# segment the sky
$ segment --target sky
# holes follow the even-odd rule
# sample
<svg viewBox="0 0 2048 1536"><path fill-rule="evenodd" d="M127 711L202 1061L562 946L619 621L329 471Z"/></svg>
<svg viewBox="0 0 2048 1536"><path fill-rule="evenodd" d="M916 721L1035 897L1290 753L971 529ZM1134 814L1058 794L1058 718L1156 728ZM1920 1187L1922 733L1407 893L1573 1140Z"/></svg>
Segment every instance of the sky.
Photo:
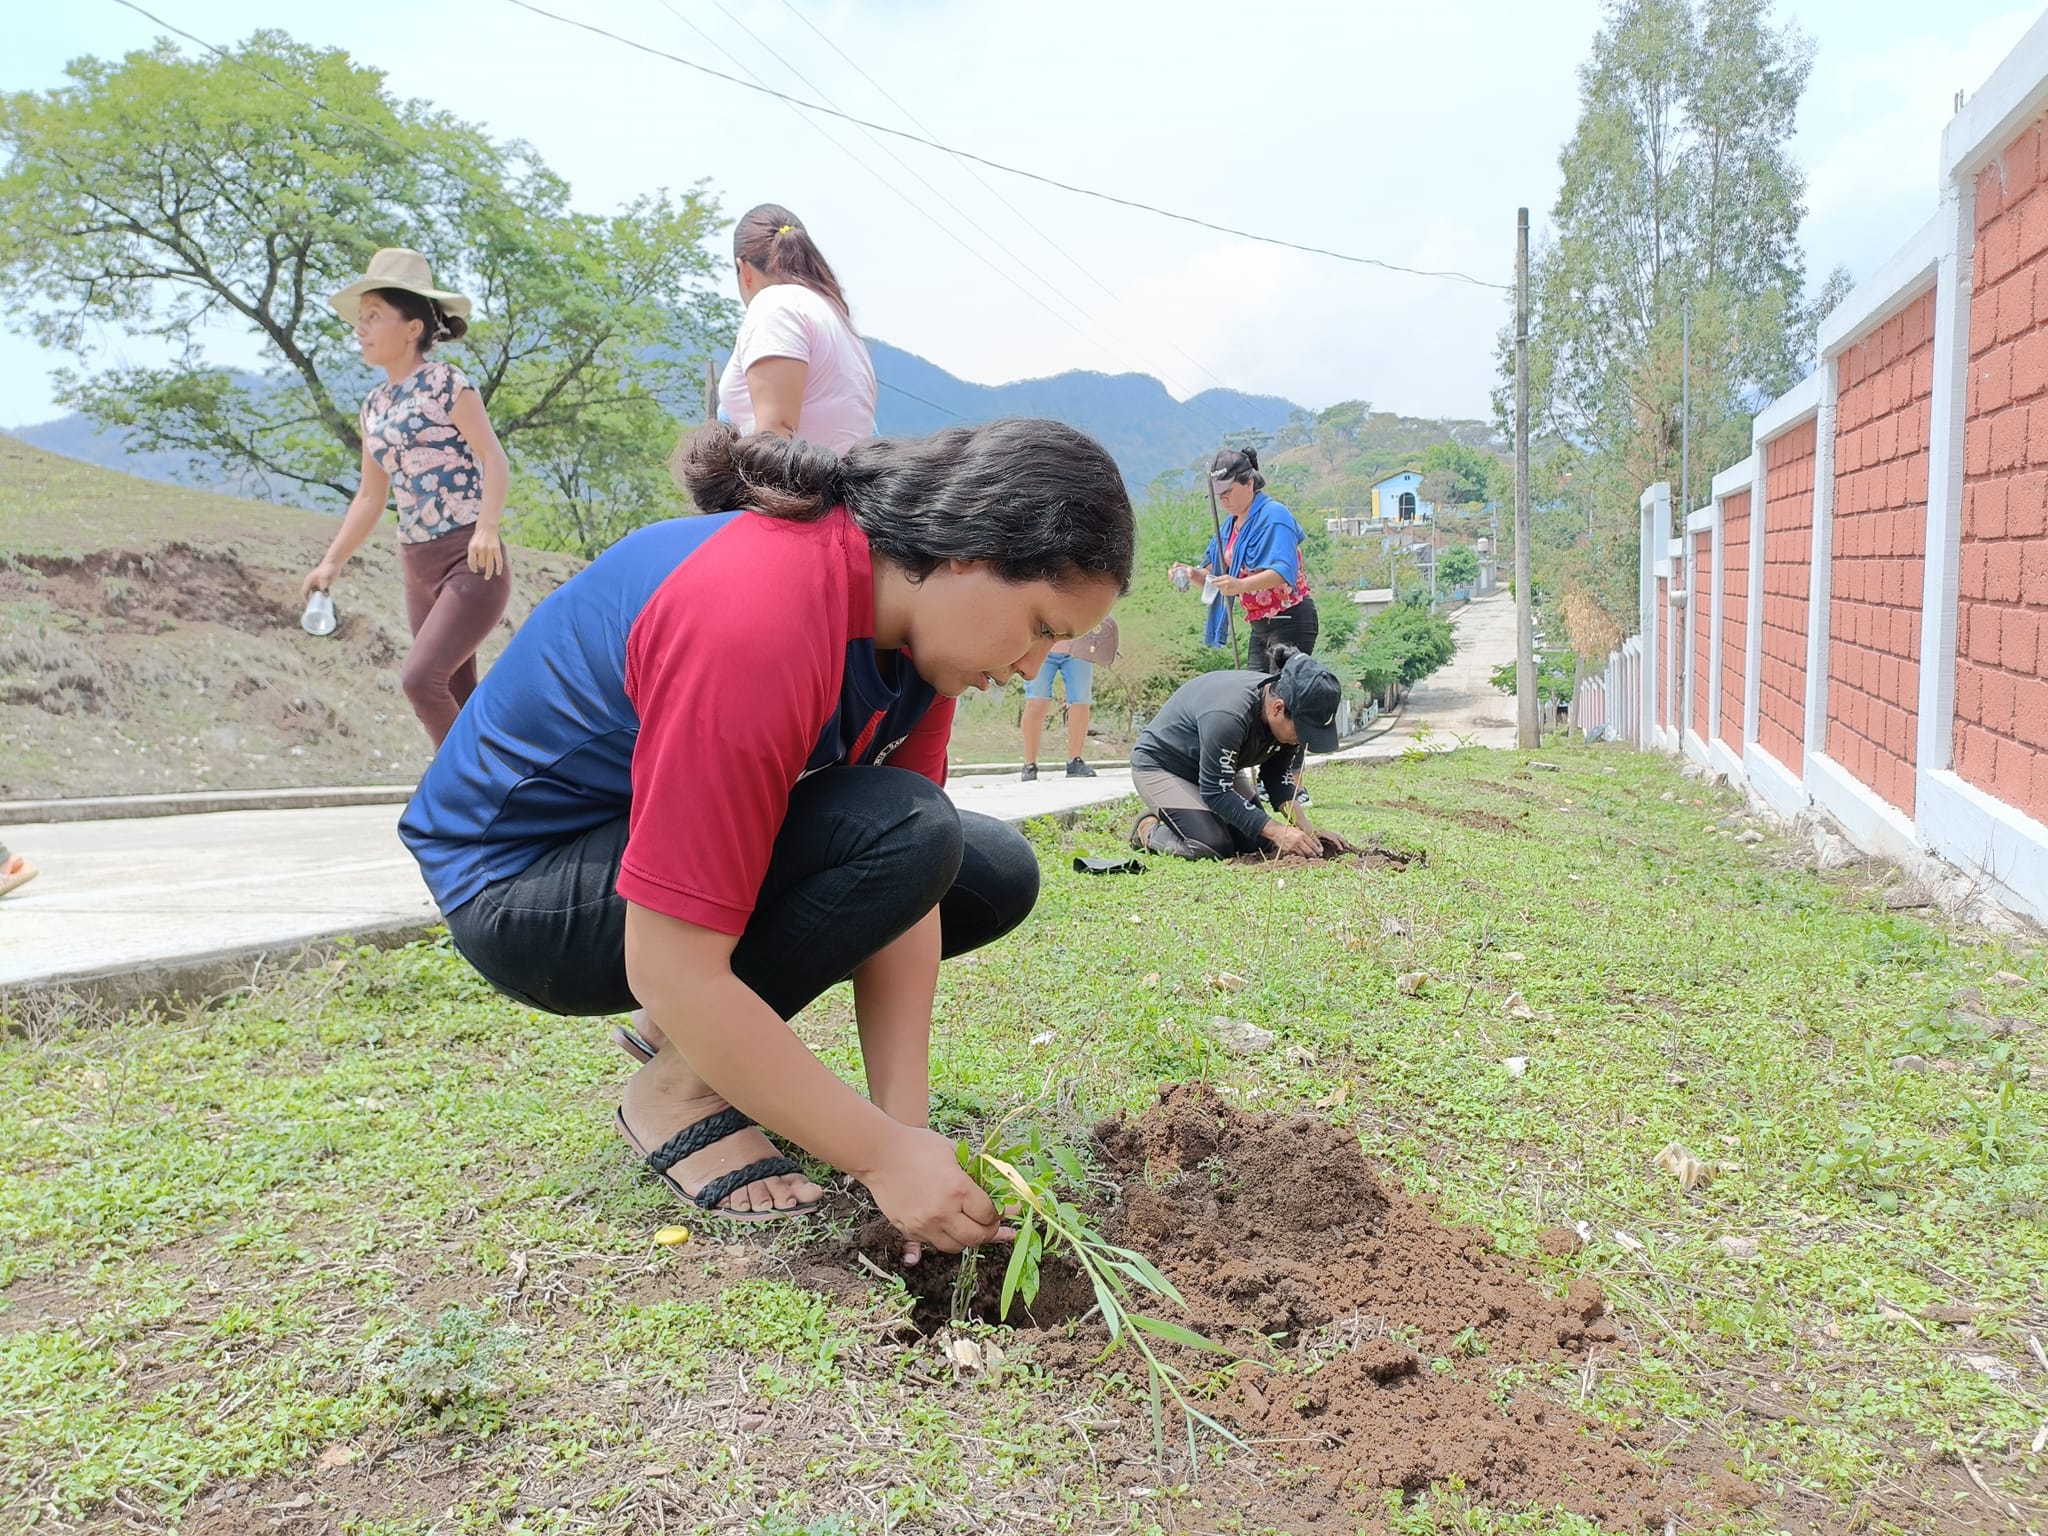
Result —
<svg viewBox="0 0 2048 1536"><path fill-rule="evenodd" d="M498 0L352 0L347 7L275 0L139 0L165 22L222 45L272 25L386 70L391 89L535 146L588 212L607 212L641 192L707 182L730 216L769 200L795 209L838 271L862 330L983 384L1084 369L1155 374L1179 397L1221 385L1321 407L1350 398L1413 416L1489 417L1496 337L1512 294L1287 250L1084 198L831 122ZM1449 0L1433 5L1215 0L785 0L534 0L537 4L664 50L1047 176L1303 244L1511 284L1516 207L1526 205L1540 241L1577 111L1577 76L1602 14L1598 0ZM1939 140L1958 90L1976 90L2040 12L1992 0L1779 0L1774 18L1795 23L1818 47L1793 153L1808 176L1807 258L1813 282L1837 264L1865 277L1934 211ZM71 58L145 48L164 29L112 0L12 1L0 90L50 90ZM68 360L0 330L0 424L28 424L58 414L49 374ZM146 346L109 334L91 364L159 360ZM211 354L226 364L258 357L248 337L220 332Z"/></svg>

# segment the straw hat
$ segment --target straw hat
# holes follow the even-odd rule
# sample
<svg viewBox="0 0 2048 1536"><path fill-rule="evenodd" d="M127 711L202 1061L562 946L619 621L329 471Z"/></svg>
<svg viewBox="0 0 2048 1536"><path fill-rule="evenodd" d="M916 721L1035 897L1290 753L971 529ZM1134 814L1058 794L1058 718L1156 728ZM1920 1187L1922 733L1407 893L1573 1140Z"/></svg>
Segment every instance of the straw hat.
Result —
<svg viewBox="0 0 2048 1536"><path fill-rule="evenodd" d="M471 300L461 294L434 288L430 266L425 257L409 248L379 249L369 261L365 276L331 296L327 302L346 321L353 324L357 316L360 298L366 293L380 289L396 289L423 296L437 303L447 314L467 318L472 310Z"/></svg>

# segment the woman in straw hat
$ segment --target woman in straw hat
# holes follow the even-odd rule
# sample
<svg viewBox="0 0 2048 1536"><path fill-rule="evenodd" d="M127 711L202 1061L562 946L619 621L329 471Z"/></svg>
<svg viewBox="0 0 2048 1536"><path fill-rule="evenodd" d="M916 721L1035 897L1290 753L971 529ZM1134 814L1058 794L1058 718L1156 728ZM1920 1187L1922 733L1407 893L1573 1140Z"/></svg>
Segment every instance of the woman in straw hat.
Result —
<svg viewBox="0 0 2048 1536"><path fill-rule="evenodd" d="M338 533L302 585L302 596L327 588L370 534L395 496L408 621L415 641L401 671L404 692L438 750L477 683L476 651L506 610L510 579L499 531L510 468L476 389L458 368L428 356L436 342L464 336L472 302L461 294L437 289L424 256L400 247L376 252L364 277L332 296L330 306L352 326L365 364L385 370L386 382L374 388L361 407L362 479Z"/></svg>

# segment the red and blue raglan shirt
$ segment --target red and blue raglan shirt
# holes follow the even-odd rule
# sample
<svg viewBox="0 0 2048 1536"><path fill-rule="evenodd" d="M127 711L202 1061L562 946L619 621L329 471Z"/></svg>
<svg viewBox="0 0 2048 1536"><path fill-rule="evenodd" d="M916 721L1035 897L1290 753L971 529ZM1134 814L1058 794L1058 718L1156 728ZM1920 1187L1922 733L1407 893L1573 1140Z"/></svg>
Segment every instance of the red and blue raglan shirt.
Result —
<svg viewBox="0 0 2048 1536"><path fill-rule="evenodd" d="M793 787L805 774L836 765L890 763L943 783L954 701L939 697L898 652L887 675L874 643L872 564L866 539L842 507L809 524L744 512L672 520L635 531L538 605L468 701L400 820L400 831L444 915L578 835L628 813L629 837L616 889L625 899L695 925L738 936L750 918Z"/></svg>

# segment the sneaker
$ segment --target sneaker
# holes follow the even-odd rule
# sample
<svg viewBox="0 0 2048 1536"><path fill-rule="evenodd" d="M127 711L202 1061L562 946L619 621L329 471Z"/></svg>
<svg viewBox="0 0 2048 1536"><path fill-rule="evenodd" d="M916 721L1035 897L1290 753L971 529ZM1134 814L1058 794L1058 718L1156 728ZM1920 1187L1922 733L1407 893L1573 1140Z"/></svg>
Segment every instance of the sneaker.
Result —
<svg viewBox="0 0 2048 1536"><path fill-rule="evenodd" d="M1036 763L1028 763L1023 766L1020 776L1021 782L1035 782L1038 777L1038 767Z"/></svg>
<svg viewBox="0 0 2048 1536"><path fill-rule="evenodd" d="M1066 769L1066 776L1070 778L1080 778L1097 777L1096 771L1081 757L1075 757L1068 762Z"/></svg>

